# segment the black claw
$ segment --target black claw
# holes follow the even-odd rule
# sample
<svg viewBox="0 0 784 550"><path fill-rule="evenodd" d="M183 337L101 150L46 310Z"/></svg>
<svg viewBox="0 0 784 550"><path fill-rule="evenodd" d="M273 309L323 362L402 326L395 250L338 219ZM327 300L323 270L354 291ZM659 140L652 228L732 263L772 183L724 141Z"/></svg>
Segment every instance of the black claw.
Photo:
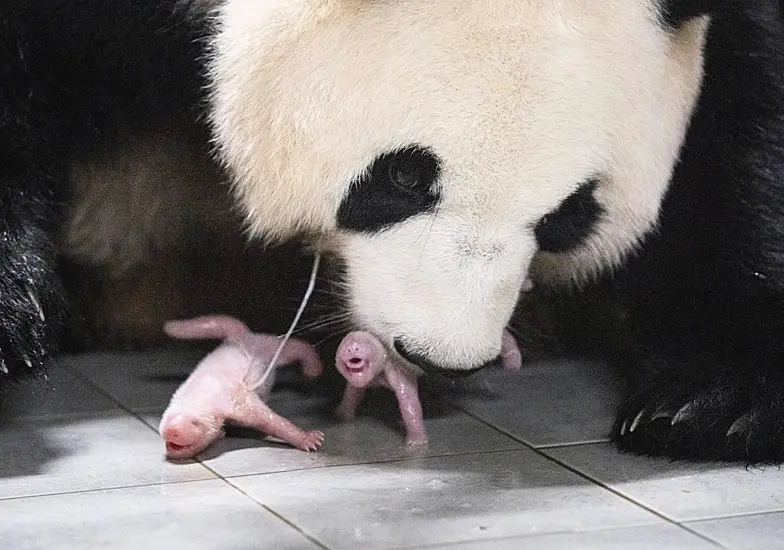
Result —
<svg viewBox="0 0 784 550"><path fill-rule="evenodd" d="M625 436L627 434L629 421L627 420L629 419L625 419L622 424L620 430L620 434L621 436Z"/></svg>
<svg viewBox="0 0 784 550"><path fill-rule="evenodd" d="M641 423L647 411L647 408L642 408L634 418L629 428L629 433L633 433Z"/></svg>
<svg viewBox="0 0 784 550"><path fill-rule="evenodd" d="M675 414L672 418L670 425L674 426L679 423L689 419L693 415L696 405L694 401L691 401L682 406Z"/></svg>
<svg viewBox="0 0 784 550"><path fill-rule="evenodd" d="M676 413L669 408L663 407L657 409L655 413L651 416L651 421L662 419L671 419Z"/></svg>
<svg viewBox="0 0 784 550"><path fill-rule="evenodd" d="M753 366L696 361L687 369L677 362L678 369L673 368L642 381L639 386L633 388L622 408L612 437L621 449L648 456L665 456L679 460L740 462L750 464L784 464L784 375L780 373L760 375L760 365ZM770 367L780 369L778 364Z"/></svg>
<svg viewBox="0 0 784 550"><path fill-rule="evenodd" d="M729 428L726 433L726 437L730 438L737 435L742 435L750 429L751 423L751 414L745 414L736 420Z"/></svg>

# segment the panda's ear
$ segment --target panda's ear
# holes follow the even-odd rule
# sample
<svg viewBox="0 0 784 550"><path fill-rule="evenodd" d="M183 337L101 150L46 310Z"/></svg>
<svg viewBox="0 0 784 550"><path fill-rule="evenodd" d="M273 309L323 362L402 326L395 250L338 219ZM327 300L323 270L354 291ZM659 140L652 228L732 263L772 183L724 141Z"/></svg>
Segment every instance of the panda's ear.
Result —
<svg viewBox="0 0 784 550"><path fill-rule="evenodd" d="M661 0L661 12L664 23L671 27L676 28L685 22L702 15L711 14L715 12L723 6L729 3L730 0Z"/></svg>

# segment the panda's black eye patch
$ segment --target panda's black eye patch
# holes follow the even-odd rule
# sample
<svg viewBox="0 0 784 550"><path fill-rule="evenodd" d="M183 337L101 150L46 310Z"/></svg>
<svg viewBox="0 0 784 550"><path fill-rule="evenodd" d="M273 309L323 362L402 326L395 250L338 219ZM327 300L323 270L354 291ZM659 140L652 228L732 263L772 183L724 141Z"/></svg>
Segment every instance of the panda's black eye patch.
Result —
<svg viewBox="0 0 784 550"><path fill-rule="evenodd" d="M553 253L564 252L575 249L584 242L591 234L605 211L595 198L594 193L599 183L597 179L590 179L583 183L554 210L542 217L533 229L540 250Z"/></svg>
<svg viewBox="0 0 784 550"><path fill-rule="evenodd" d="M664 25L672 29L680 27L683 23L701 15L714 12L725 0L661 0L660 12L662 21Z"/></svg>
<svg viewBox="0 0 784 550"><path fill-rule="evenodd" d="M435 186L440 172L440 162L437 156L429 149L419 146L412 146L406 148L383 154L376 158L364 175L352 184L349 192L342 202L338 211L337 219L338 227L344 229L363 232L377 232L416 215L433 211L440 198Z"/></svg>

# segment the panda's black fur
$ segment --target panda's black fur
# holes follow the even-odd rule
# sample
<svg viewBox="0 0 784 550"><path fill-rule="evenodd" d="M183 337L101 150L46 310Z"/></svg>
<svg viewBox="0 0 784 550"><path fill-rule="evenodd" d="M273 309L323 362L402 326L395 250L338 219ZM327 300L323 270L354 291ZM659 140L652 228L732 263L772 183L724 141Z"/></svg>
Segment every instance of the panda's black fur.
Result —
<svg viewBox="0 0 784 550"><path fill-rule="evenodd" d="M119 125L138 129L165 119L179 119L194 125L200 108L201 72L199 66L207 22L187 3L150 0L122 0L114 2L99 0L7 0L0 5L0 215L3 224L0 245L0 372L2 379L15 378L40 371L47 359L57 348L65 321L66 309L54 236L63 220L67 189L65 182L69 162L94 150L104 141L112 138Z"/></svg>
<svg viewBox="0 0 784 550"><path fill-rule="evenodd" d="M698 14L714 15L706 52L707 69L702 96L663 208L661 225L626 268L585 293L592 313L595 297L614 306L612 330L629 327L620 351L628 371L629 388L613 434L622 449L681 458L784 462L784 344L780 338L784 323L784 194L780 182L784 173L784 24L779 0L664 0L662 26L674 28ZM41 371L60 343L68 316L62 274L69 271L58 255L56 235L63 222L68 196L67 167L73 158L88 156L122 128L139 131L171 120L203 138L202 67L204 40L210 32L207 14L213 2L206 0L6 0L0 7L0 215L0 384ZM578 315L579 298L571 295L564 308L570 320L592 318Z"/></svg>
<svg viewBox="0 0 784 550"><path fill-rule="evenodd" d="M583 332L584 338L571 344L580 350L592 345L600 354L612 349L629 385L611 435L623 450L694 460L708 459L779 463L784 461L784 165L784 20L778 0L724 1L713 16L705 52L705 75L700 99L662 208L659 227L621 270L607 276L577 299L574 295L561 296L567 333ZM667 24L678 25L680 14L692 12L682 5L667 18ZM710 3L694 3L697 9Z"/></svg>
<svg viewBox="0 0 784 550"><path fill-rule="evenodd" d="M634 353L627 357L630 386L614 429L614 437L623 449L687 459L719 459L784 462L784 183L784 20L779 0L725 1L712 20L705 55L705 75L701 98L662 210L660 228L616 282L616 299L622 299L628 315Z"/></svg>

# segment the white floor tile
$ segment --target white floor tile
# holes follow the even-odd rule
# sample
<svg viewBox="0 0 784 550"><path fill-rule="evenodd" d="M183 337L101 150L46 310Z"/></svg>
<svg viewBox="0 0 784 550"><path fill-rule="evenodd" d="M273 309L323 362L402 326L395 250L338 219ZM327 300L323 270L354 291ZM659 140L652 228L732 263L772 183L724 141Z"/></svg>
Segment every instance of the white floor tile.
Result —
<svg viewBox="0 0 784 550"><path fill-rule="evenodd" d="M317 547L293 528L221 480L174 484L10 500L1 502L2 520L0 524L0 547L11 550L80 550L84 549L141 550L169 550L176 548L191 550L241 550L246 549L303 550Z"/></svg>
<svg viewBox="0 0 784 550"><path fill-rule="evenodd" d="M425 419L430 441L426 448L410 448L405 445L403 426L393 402L385 399L383 403L370 403L354 421L344 423L332 419L333 408L325 399L318 397L308 398L289 390L274 392L270 403L273 409L304 429L324 431L325 435L324 445L319 452L307 453L292 448L273 439L254 434L244 433L218 441L198 458L223 477L287 471L350 464L370 463L416 457L438 456L499 450L520 449L524 446L494 429L447 405L433 411ZM163 411L153 411L139 414L150 427L157 431ZM371 392L369 401L375 396Z"/></svg>
<svg viewBox="0 0 784 550"><path fill-rule="evenodd" d="M233 483L332 548L368 548L377 549L495 538L609 526L624 526L657 523L659 519L636 506L592 484L528 450L413 460L383 464L329 468L231 479Z"/></svg>
<svg viewBox="0 0 784 550"><path fill-rule="evenodd" d="M733 550L775 550L784 548L784 513L765 514L704 521L688 524L690 528L707 536Z"/></svg>
<svg viewBox="0 0 784 550"><path fill-rule="evenodd" d="M784 510L784 471L776 468L758 469L748 469L737 465L676 463L665 459L653 459L620 453L609 443L583 446L548 449L547 453L583 473L620 491L631 498L677 521L686 521L711 518L722 516Z"/></svg>
<svg viewBox="0 0 784 550"><path fill-rule="evenodd" d="M15 392L3 396L0 412L0 546L14 550L120 548L306 549L315 546L280 517L292 523L332 549L414 547L503 550L507 548L633 550L712 548L711 543L659 517L527 449L499 430L536 446L584 474L677 521L732 550L784 549L784 469L748 470L740 466L679 464L621 454L608 444L557 447L605 439L612 422L617 394L608 370L600 365L569 360L527 365L519 375L495 371L440 387L444 400L456 402L481 421L448 406L426 407L426 422L432 444L425 450L406 449L399 414L388 394L371 394L355 423L332 422L332 398L321 384L310 394L292 388L274 393L270 403L275 410L306 428L324 430L327 438L322 452L308 454L271 441L251 437L222 440L200 458L204 463L169 464L164 459L164 444L156 433L159 417L177 387L194 368L204 351L181 350L151 353L97 354L67 358L52 369L49 383L27 382ZM210 468L273 509L276 516L213 474ZM126 413L102 392L140 414L144 422ZM297 375L287 369L280 376L296 383ZM98 392L82 375L102 388Z"/></svg>
<svg viewBox="0 0 784 550"><path fill-rule="evenodd" d="M194 349L146 352L140 353L96 353L64 358L65 363L96 383L106 392L125 406L133 410L137 410L154 407L162 409L166 407L173 393L192 371L204 353Z"/></svg>
<svg viewBox="0 0 784 550"><path fill-rule="evenodd" d="M484 392L478 391L453 397L453 401L477 416L534 446L545 446L606 440L612 424L616 408L617 390L613 383L608 367L604 365L585 362L564 360L543 362L524 366L520 373L508 373L498 370L482 372L485 382Z"/></svg>
<svg viewBox="0 0 784 550"><path fill-rule="evenodd" d="M0 499L4 498L137 485L211 478L215 476L199 464L171 465L164 460L163 447L155 433L137 419L125 414L98 413L99 415L14 422L0 426Z"/></svg>
<svg viewBox="0 0 784 550"><path fill-rule="evenodd" d="M66 364L81 373L127 408L136 412L163 411L169 403L173 394L195 368L205 352L194 349L180 349L164 351L120 354L98 353L68 358ZM325 397L309 396L304 393L288 389L281 391L276 391L270 403L287 414L301 410L308 411L314 406L325 403ZM278 380L298 379L293 367L280 369L277 375Z"/></svg>
<svg viewBox="0 0 784 550"><path fill-rule="evenodd" d="M444 550L448 548L456 550L520 550L529 548L539 550L715 550L717 546L673 524L663 523L655 525L597 531L564 533L492 541L470 542L446 546L429 547L429 550Z"/></svg>
<svg viewBox="0 0 784 550"><path fill-rule="evenodd" d="M0 417L6 420L29 418L35 418L103 411L116 410L117 406L107 397L85 382L65 365L59 363L51 366L48 372L48 379L27 380L0 396Z"/></svg>
<svg viewBox="0 0 784 550"><path fill-rule="evenodd" d="M522 445L485 425L456 410L452 410L441 416L425 420L430 440L426 448L410 448L405 445L403 429L396 418L385 421L375 418L361 417L349 423L333 421L327 417L299 416L290 416L289 419L305 429L320 430L325 433L325 441L321 450L314 453L305 453L280 444L246 439L227 439L219 442L199 458L221 476L233 476L352 464L371 463L406 458L448 455L499 450L520 449Z"/></svg>

